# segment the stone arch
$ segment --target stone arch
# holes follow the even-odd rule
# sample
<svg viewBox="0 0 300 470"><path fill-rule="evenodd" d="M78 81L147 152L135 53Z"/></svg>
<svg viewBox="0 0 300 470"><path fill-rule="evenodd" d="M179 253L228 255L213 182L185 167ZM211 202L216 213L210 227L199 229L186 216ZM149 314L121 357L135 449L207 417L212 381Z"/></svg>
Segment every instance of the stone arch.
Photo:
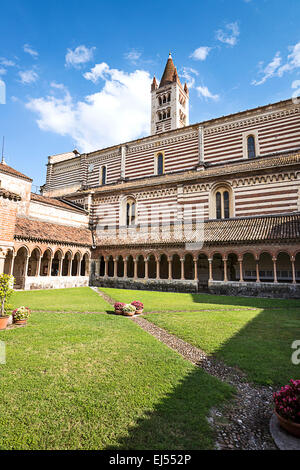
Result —
<svg viewBox="0 0 300 470"><path fill-rule="evenodd" d="M108 261L108 277L114 277L114 260L112 255L111 254L108 258L107 263Z"/></svg>
<svg viewBox="0 0 300 470"><path fill-rule="evenodd" d="M246 252L244 253L243 254L243 279L248 282L254 282L257 280L256 263L256 258L253 252Z"/></svg>
<svg viewBox="0 0 300 470"><path fill-rule="evenodd" d="M47 248L43 253L41 260L40 267L40 276L47 276L51 274L51 261L53 254L52 250L49 248Z"/></svg>
<svg viewBox="0 0 300 470"><path fill-rule="evenodd" d="M27 247L28 246L23 246L18 249L14 261L13 275L15 278L15 287L23 289L24 287L27 268L27 260L29 255L29 251Z"/></svg>
<svg viewBox="0 0 300 470"><path fill-rule="evenodd" d="M51 276L59 276L62 274L60 273L61 267L61 261L63 257L63 253L61 249L57 249L55 253L52 260L51 272Z"/></svg>
<svg viewBox="0 0 300 470"><path fill-rule="evenodd" d="M258 264L259 266L259 277L261 282L274 282L274 268L272 259L272 255L268 252L264 251L260 253Z"/></svg>
<svg viewBox="0 0 300 470"><path fill-rule="evenodd" d="M276 267L277 273L277 278L278 282L292 282L293 279L292 268L291 258L289 253L285 251L280 251L277 255Z"/></svg>
<svg viewBox="0 0 300 470"><path fill-rule="evenodd" d="M193 256L189 253L185 255L184 260L184 278L189 280L194 279L194 263Z"/></svg>
<svg viewBox="0 0 300 470"><path fill-rule="evenodd" d="M172 259L172 279L181 279L181 263L180 256L177 254L173 254Z"/></svg>
<svg viewBox="0 0 300 470"><path fill-rule="evenodd" d="M198 270L197 276L200 284L206 285L208 284L209 274L209 266L208 257L205 253L201 253L198 255L197 266L197 272Z"/></svg>
<svg viewBox="0 0 300 470"><path fill-rule="evenodd" d="M85 253L82 258L80 268L80 275L83 276L88 276L89 274L89 262L90 258L88 253Z"/></svg>
<svg viewBox="0 0 300 470"><path fill-rule="evenodd" d="M117 277L124 277L124 264L123 255L122 257L121 255L117 257Z"/></svg>
<svg viewBox="0 0 300 470"><path fill-rule="evenodd" d="M152 254L150 254L148 258L148 277L151 279L155 279L157 276L157 266L156 257Z"/></svg>
<svg viewBox="0 0 300 470"><path fill-rule="evenodd" d="M212 186L210 193L209 200L209 215L210 219L224 219L231 218L235 216L235 212L234 195L232 187L228 182L222 182L216 183ZM220 216L218 216L217 211L217 195L220 194ZM226 211L225 205L226 205L225 197L225 193L228 193L228 218L225 213Z"/></svg>
<svg viewBox="0 0 300 470"><path fill-rule="evenodd" d="M65 254L62 263L62 276L68 276L70 275L72 259L72 253L69 249Z"/></svg>
<svg viewBox="0 0 300 470"><path fill-rule="evenodd" d="M218 281L223 281L224 279L224 263L222 257L222 256L219 252L215 252L213 255L212 260L212 274L213 280Z"/></svg>
<svg viewBox="0 0 300 470"><path fill-rule="evenodd" d="M39 275L38 269L39 271L39 266L41 255L41 250L37 247L35 247L32 251L30 256L28 260L27 276L35 276Z"/></svg>
<svg viewBox="0 0 300 470"><path fill-rule="evenodd" d="M159 261L159 278L162 279L168 279L168 271L169 267L168 263L168 259L167 255L163 253L164 254L161 254Z"/></svg>
<svg viewBox="0 0 300 470"><path fill-rule="evenodd" d="M3 273L6 274L10 275L12 271L14 254L13 249L9 249L6 254L5 257Z"/></svg>
<svg viewBox="0 0 300 470"><path fill-rule="evenodd" d="M133 278L134 276L134 265L133 256L131 255L129 255L127 259L127 277L129 278Z"/></svg>
<svg viewBox="0 0 300 470"><path fill-rule="evenodd" d="M227 259L227 277L228 281L235 281L239 280L240 276L239 272L239 268L238 255L234 252L232 252L228 254Z"/></svg>
<svg viewBox="0 0 300 470"><path fill-rule="evenodd" d="M144 256L142 255L138 255L136 260L137 264L137 278L145 278L145 265Z"/></svg>

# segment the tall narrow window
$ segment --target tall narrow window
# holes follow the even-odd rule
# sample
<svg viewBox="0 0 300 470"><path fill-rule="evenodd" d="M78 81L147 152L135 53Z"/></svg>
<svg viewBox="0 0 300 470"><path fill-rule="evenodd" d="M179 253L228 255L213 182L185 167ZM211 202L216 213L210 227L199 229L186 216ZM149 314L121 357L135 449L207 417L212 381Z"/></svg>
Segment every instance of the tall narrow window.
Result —
<svg viewBox="0 0 300 470"><path fill-rule="evenodd" d="M217 190L213 195L214 200L213 203L213 211L211 211L211 216L212 218L221 219L227 219L231 217L232 217L232 207L231 194L230 190L225 187L222 187L217 189Z"/></svg>
<svg viewBox="0 0 300 470"><path fill-rule="evenodd" d="M128 226L133 225L135 224L136 216L136 204L134 200L133 199L129 199L126 204L126 225Z"/></svg>
<svg viewBox="0 0 300 470"><path fill-rule="evenodd" d="M247 144L248 158L251 159L255 158L256 156L255 143L255 139L253 135L250 135L247 139Z"/></svg>
<svg viewBox="0 0 300 470"><path fill-rule="evenodd" d="M101 185L105 185L106 184L106 180L107 172L106 166L102 166L101 169L100 177Z"/></svg>
<svg viewBox="0 0 300 470"><path fill-rule="evenodd" d="M224 218L227 219L229 218L229 192L227 191L226 190L223 194L224 211Z"/></svg>
<svg viewBox="0 0 300 470"><path fill-rule="evenodd" d="M216 217L217 219L221 219L222 217L222 213L221 198L221 194L222 193L218 192L216 194Z"/></svg>
<svg viewBox="0 0 300 470"><path fill-rule="evenodd" d="M160 152L157 156L157 174L159 175L163 175L164 171L164 155L161 153Z"/></svg>

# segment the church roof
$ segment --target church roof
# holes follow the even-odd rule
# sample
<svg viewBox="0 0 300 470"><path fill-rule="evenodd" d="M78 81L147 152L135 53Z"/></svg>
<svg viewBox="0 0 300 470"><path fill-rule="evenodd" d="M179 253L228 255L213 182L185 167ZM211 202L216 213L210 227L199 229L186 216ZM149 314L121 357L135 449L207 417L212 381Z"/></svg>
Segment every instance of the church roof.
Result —
<svg viewBox="0 0 300 470"><path fill-rule="evenodd" d="M176 82L181 85L177 72L177 70L173 62L173 60L171 54L169 54L169 57L166 64L165 69L160 82L159 88L160 88L171 83Z"/></svg>
<svg viewBox="0 0 300 470"><path fill-rule="evenodd" d="M65 200L55 199L57 198L46 197L39 194L31 193L31 200L34 201L58 207L64 209L70 210L83 213L87 213L86 212L82 207L78 206L72 202Z"/></svg>
<svg viewBox="0 0 300 470"><path fill-rule="evenodd" d="M87 228L68 226L57 223L53 223L43 222L39 220L30 219L26 217L17 217L15 229L15 239L26 239L38 241L63 243L68 244L76 245L93 246L93 241L92 232Z"/></svg>
<svg viewBox="0 0 300 470"><path fill-rule="evenodd" d="M0 173L3 173L11 175L19 178L24 179L31 182L32 180L32 179L9 166L5 163L0 163Z"/></svg>
<svg viewBox="0 0 300 470"><path fill-rule="evenodd" d="M19 195L8 190L0 187L0 197L4 197L3 198L17 201L21 200L21 197Z"/></svg>

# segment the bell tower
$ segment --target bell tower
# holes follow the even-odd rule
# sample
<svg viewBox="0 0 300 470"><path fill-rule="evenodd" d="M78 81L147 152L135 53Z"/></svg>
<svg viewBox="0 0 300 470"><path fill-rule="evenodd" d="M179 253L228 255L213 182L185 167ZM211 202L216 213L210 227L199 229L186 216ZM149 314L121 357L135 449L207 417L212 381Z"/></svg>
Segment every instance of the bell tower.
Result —
<svg viewBox="0 0 300 470"><path fill-rule="evenodd" d="M189 125L189 92L186 82L183 88L178 76L177 70L174 65L172 57L170 52L159 86L154 75L151 87L151 135L160 133L165 131L172 130Z"/></svg>

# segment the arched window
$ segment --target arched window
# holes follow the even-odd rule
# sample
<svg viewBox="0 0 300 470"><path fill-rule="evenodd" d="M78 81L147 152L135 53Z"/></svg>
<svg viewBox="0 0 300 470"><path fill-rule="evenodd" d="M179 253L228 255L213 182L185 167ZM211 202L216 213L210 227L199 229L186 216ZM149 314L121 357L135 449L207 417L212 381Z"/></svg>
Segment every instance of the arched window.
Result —
<svg viewBox="0 0 300 470"><path fill-rule="evenodd" d="M159 96L158 100L160 107L162 104L162 98L160 97Z"/></svg>
<svg viewBox="0 0 300 470"><path fill-rule="evenodd" d="M105 185L106 183L107 170L106 166L102 166L100 172L100 179L101 185Z"/></svg>
<svg viewBox="0 0 300 470"><path fill-rule="evenodd" d="M163 175L164 173L164 157L163 153L158 153L156 159L156 174L159 175Z"/></svg>
<svg viewBox="0 0 300 470"><path fill-rule="evenodd" d="M233 216L232 211L231 190L226 187L219 187L212 195L213 198L212 203L213 212L211 212L211 217L218 219L227 219Z"/></svg>
<svg viewBox="0 0 300 470"><path fill-rule="evenodd" d="M248 158L251 159L256 157L255 140L254 136L253 135L249 135L247 139L247 148Z"/></svg>
<svg viewBox="0 0 300 470"><path fill-rule="evenodd" d="M172 94L168 93L168 97L167 101L170 102L171 100L171 95Z"/></svg>
<svg viewBox="0 0 300 470"><path fill-rule="evenodd" d="M163 103L166 103L166 95L164 95L163 98Z"/></svg>
<svg viewBox="0 0 300 470"><path fill-rule="evenodd" d="M135 225L136 215L136 203L134 199L132 198L128 198L126 204L126 225L128 226Z"/></svg>

